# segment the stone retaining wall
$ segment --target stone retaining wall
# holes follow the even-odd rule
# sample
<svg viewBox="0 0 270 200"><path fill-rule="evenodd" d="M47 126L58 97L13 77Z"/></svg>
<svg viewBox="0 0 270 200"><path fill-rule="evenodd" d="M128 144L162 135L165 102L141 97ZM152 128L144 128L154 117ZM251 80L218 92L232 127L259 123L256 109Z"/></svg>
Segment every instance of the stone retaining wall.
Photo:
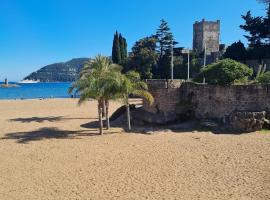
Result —
<svg viewBox="0 0 270 200"><path fill-rule="evenodd" d="M180 114L189 110L193 112L195 117L199 119L211 118L216 119L221 119L237 111L244 112L253 112L270 111L270 85L243 85L221 86L217 86L202 84L198 84L182 81L184 80L148 80L147 83L150 91L154 97L155 100L154 105L150 106L144 103L143 107L145 111L152 113L175 113Z"/></svg>

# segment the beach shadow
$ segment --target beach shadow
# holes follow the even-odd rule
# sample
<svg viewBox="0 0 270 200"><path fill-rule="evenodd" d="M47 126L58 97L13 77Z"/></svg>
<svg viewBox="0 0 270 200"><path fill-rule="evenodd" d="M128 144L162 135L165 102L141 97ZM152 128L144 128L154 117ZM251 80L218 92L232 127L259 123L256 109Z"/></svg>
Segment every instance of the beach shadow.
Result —
<svg viewBox="0 0 270 200"><path fill-rule="evenodd" d="M80 127L90 129L97 129L99 126L99 121L93 121L80 125ZM103 125L105 125L105 123L107 122L103 121Z"/></svg>
<svg viewBox="0 0 270 200"><path fill-rule="evenodd" d="M0 139L4 140L10 139L11 140L17 140L18 143L22 143L26 144L33 141L39 141L45 139L77 139L81 137L82 136L98 136L99 134L97 130L85 130L73 131L61 130L57 128L48 128L44 127L46 128L41 128L37 130L34 131L9 133Z"/></svg>
<svg viewBox="0 0 270 200"><path fill-rule="evenodd" d="M68 120L76 120L93 119L97 119L95 118L68 118L61 116L54 117L54 116L52 117L38 117L24 118L20 118L10 119L9 121L13 122L17 122L28 123L35 122L42 123L47 121L48 122L54 122Z"/></svg>
<svg viewBox="0 0 270 200"><path fill-rule="evenodd" d="M97 120L93 121L83 124L80 125L80 127L88 129L98 129L99 127L99 122L100 121ZM115 123L114 121L110 121L110 127L115 128L126 128L124 127L126 126L121 123ZM103 127L106 127L106 120L103 120Z"/></svg>
<svg viewBox="0 0 270 200"><path fill-rule="evenodd" d="M56 117L37 117L25 118L21 118L11 119L8 121L17 122L27 123L36 122L41 123L46 121L51 122L59 121L63 118L60 116Z"/></svg>

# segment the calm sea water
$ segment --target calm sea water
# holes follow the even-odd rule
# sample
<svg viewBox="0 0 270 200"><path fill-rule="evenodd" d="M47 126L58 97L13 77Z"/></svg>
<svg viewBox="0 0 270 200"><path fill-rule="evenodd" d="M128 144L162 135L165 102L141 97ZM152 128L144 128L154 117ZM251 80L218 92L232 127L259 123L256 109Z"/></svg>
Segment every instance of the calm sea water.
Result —
<svg viewBox="0 0 270 200"><path fill-rule="evenodd" d="M0 99L26 99L45 98L66 98L70 97L70 96L67 91L71 84L71 83L30 83L26 84L17 84L21 87L9 88L0 88Z"/></svg>

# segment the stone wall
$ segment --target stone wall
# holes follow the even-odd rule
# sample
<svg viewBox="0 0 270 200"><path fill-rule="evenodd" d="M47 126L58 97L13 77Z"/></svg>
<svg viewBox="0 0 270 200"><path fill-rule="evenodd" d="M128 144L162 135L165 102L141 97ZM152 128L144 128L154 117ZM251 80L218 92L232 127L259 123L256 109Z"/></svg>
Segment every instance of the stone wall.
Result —
<svg viewBox="0 0 270 200"><path fill-rule="evenodd" d="M179 80L148 80L147 83L150 91L154 97L155 101L152 107L144 103L143 109L151 113L168 113L173 112L178 114L182 114L182 112L192 111L195 117L199 119L210 118L217 119L221 119L236 111L245 112L251 112L270 111L270 85L247 85L217 86L201 84L196 84Z"/></svg>
<svg viewBox="0 0 270 200"><path fill-rule="evenodd" d="M180 89L183 82L185 81L181 80L147 80L147 82L149 89L155 100L153 105L149 106L144 100L143 105L144 110L145 110L152 113L156 113L165 112L165 113L170 112L175 110L175 106L179 103L180 99Z"/></svg>

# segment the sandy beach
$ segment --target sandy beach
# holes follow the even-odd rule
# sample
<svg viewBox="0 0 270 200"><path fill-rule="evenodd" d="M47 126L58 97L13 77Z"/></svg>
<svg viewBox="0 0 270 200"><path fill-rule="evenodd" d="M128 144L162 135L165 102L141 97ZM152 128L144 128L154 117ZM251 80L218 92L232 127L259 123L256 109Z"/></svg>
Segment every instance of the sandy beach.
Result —
<svg viewBox="0 0 270 200"><path fill-rule="evenodd" d="M206 199L265 200L270 199L270 134L260 132L240 135L221 134L217 135L207 132L161 132L151 135L128 133L124 133L121 128L114 128L108 133L100 137L97 130L90 125L97 120L96 102L90 101L78 108L76 99L50 99L46 100L20 100L0 101L0 200L45 199L165 199ZM111 103L111 113L120 106L120 103Z"/></svg>

